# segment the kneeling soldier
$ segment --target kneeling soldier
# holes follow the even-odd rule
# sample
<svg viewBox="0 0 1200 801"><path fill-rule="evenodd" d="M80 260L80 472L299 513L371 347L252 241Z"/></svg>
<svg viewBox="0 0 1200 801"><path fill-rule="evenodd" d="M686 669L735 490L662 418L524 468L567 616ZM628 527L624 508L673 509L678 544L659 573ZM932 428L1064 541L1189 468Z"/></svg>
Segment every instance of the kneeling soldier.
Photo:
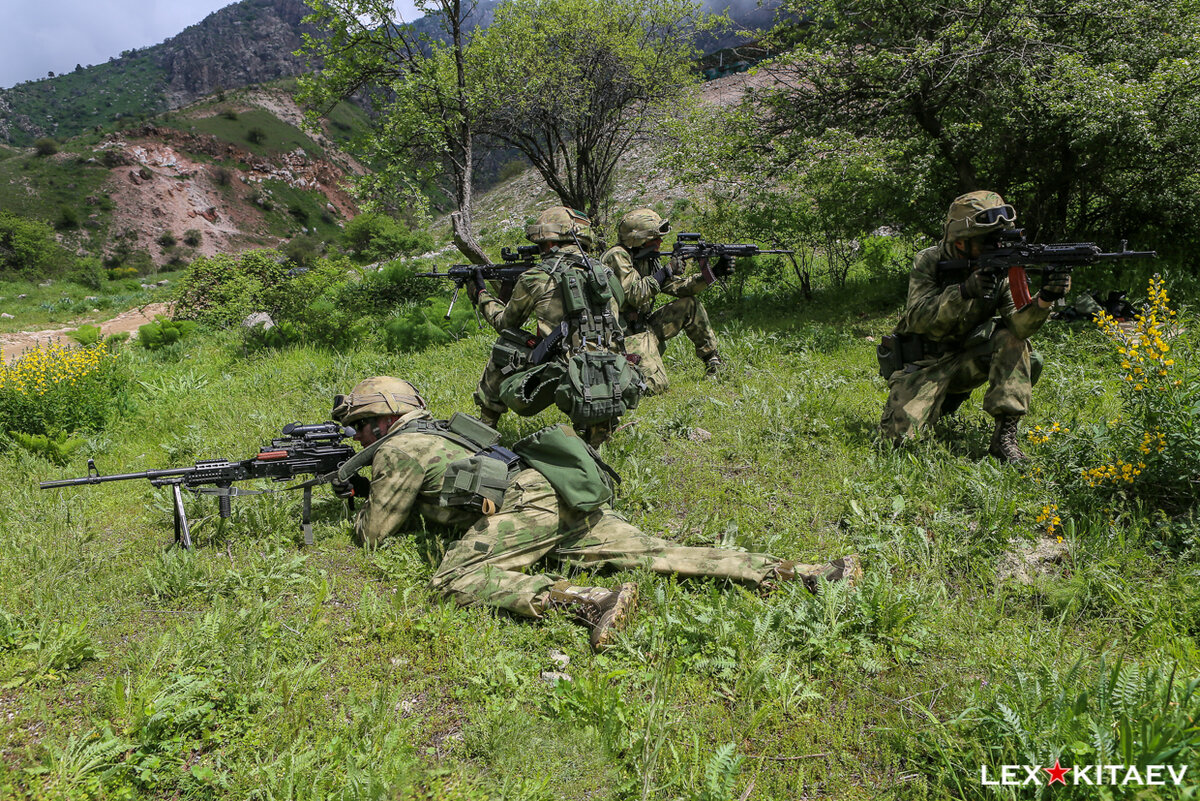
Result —
<svg viewBox="0 0 1200 801"><path fill-rule="evenodd" d="M642 533L610 508L612 491L607 469L585 442L565 426L546 428L515 444L512 451L496 445L499 433L472 417L458 414L448 421L433 420L413 385L395 378L379 377L362 381L351 394L335 399L334 419L358 427L356 438L365 448L344 467L335 489L344 496L365 497L367 502L356 518L356 535L371 546L402 532L414 513L458 536L432 578L431 587L463 605L484 603L533 619L554 608L567 610L591 629L591 646L601 650L629 620L637 601L637 584L627 583L616 589L582 586L523 571L547 559L559 567L591 570L648 568L654 572L729 579L769 589L781 581L800 580L813 592L821 580L856 580L862 575L858 559L851 555L820 566L799 564L767 555L716 548L683 547ZM373 474L369 481L355 472L369 465Z"/></svg>

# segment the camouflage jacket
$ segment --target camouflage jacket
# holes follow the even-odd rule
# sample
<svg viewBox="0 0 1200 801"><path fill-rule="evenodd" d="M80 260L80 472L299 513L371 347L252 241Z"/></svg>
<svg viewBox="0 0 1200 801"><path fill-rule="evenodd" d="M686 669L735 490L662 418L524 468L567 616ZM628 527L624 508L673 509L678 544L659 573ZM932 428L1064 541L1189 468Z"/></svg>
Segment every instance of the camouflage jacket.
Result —
<svg viewBox="0 0 1200 801"><path fill-rule="evenodd" d="M896 328L897 334L915 334L936 342L950 343L961 342L974 329L998 314L1008 329L1021 339L1026 339L1033 335L1049 317L1050 309L1041 309L1036 300L1024 309L1016 310L1011 296L1007 277L1000 282L995 296L989 303L979 299L963 299L959 282L938 281L938 260L953 258L946 243L925 249L917 254L910 277L906 308Z"/></svg>
<svg viewBox="0 0 1200 801"><path fill-rule="evenodd" d="M626 314L632 311L647 313L653 308L655 298L660 292L675 297L694 296L709 286L698 273L690 276L671 278L664 287L651 275L660 268L660 255L656 254L636 259L625 246L617 245L606 251L601 258L602 263L614 271L625 293L625 302L621 310Z"/></svg>
<svg viewBox="0 0 1200 801"><path fill-rule="evenodd" d="M547 258L538 266L528 270L518 278L508 303L501 301L485 289L479 293L478 309L486 321L499 333L507 329L521 329L532 316L536 319L536 330L539 336L546 336L563 321L565 314L562 295L554 270L561 258L586 256L575 245L556 247ZM614 321L618 319L619 307L616 299L611 299L608 305ZM568 346L572 349L578 349L583 345L574 336ZM611 351L623 352L618 340L610 344Z"/></svg>
<svg viewBox="0 0 1200 801"><path fill-rule="evenodd" d="M405 423L421 418L428 419L430 414L422 410L404 416L378 445L371 463L371 491L365 506L358 513L355 524L356 533L363 543L375 544L404 530L406 522L414 512L429 522L446 526L457 531L464 531L479 517L478 513L460 508L438 506L438 498L447 466L454 461L472 456L475 452L445 438L432 434L404 432L400 430Z"/></svg>

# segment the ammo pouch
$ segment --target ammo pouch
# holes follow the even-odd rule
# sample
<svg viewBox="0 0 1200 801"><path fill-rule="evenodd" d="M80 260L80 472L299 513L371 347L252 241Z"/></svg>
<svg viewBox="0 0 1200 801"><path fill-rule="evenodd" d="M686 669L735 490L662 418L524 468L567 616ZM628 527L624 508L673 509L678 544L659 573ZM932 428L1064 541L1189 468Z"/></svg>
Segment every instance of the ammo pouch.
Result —
<svg viewBox="0 0 1200 801"><path fill-rule="evenodd" d="M520 459L513 451L493 445L474 456L452 462L446 470L438 497L438 505L470 508L488 515L494 514L502 506L505 493L510 481L520 469Z"/></svg>
<svg viewBox="0 0 1200 801"><path fill-rule="evenodd" d="M503 330L493 346L491 357L493 363L498 369L502 376L507 377L525 368L529 364L530 355L538 342L538 338L523 330L510 328Z"/></svg>
<svg viewBox="0 0 1200 801"><path fill-rule="evenodd" d="M577 428L584 428L615 419L637 406L645 386L639 372L622 353L586 351L574 354L566 364L566 374L559 383L554 398L556 404L570 419Z"/></svg>
<svg viewBox="0 0 1200 801"><path fill-rule="evenodd" d="M595 451L565 425L547 427L530 435L513 444L513 449L525 464L541 473L553 487L563 505L584 512L595 511L613 498L612 480L619 480L614 472L600 460Z"/></svg>
<svg viewBox="0 0 1200 801"><path fill-rule="evenodd" d="M895 372L904 368L904 362L900 350L899 336L895 335L885 335L882 339L876 350L877 359L879 364L879 375L884 378L888 378Z"/></svg>

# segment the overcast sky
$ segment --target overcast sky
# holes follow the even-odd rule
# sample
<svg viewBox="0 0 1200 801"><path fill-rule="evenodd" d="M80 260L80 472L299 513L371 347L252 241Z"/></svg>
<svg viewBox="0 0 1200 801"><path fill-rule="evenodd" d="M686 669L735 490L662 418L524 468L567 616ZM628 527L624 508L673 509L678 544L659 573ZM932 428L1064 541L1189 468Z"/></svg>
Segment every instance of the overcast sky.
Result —
<svg viewBox="0 0 1200 801"><path fill-rule="evenodd" d="M70 72L78 63L87 66L102 63L126 50L158 44L205 18L209 13L231 4L230 0L0 0L5 12L0 31L0 88L8 88L22 81L47 77L48 72ZM405 20L412 20L414 13L412 0L399 0L396 4Z"/></svg>

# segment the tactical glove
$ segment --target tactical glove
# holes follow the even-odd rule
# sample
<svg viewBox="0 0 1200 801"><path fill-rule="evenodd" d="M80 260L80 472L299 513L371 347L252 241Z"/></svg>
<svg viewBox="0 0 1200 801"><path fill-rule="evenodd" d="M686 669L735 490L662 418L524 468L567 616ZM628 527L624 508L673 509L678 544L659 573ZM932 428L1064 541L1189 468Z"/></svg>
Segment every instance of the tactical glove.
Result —
<svg viewBox="0 0 1200 801"><path fill-rule="evenodd" d="M480 293L485 290L485 284L481 268L472 268L470 278L465 285L467 290L468 296L473 305L477 305Z"/></svg>
<svg viewBox="0 0 1200 801"><path fill-rule="evenodd" d="M713 269L713 274L718 277L726 277L732 275L734 271L734 265L733 258L729 256L721 256Z"/></svg>
<svg viewBox="0 0 1200 801"><path fill-rule="evenodd" d="M991 298L995 296L999 280L997 275L991 271L975 270L960 286L960 293L963 299L978 299Z"/></svg>
<svg viewBox="0 0 1200 801"><path fill-rule="evenodd" d="M1071 277L1069 273L1063 272L1046 272L1043 276L1043 283L1037 297L1049 304L1064 297L1071 289Z"/></svg>
<svg viewBox="0 0 1200 801"><path fill-rule="evenodd" d="M364 499L369 497L370 491L370 481L366 477L355 474L347 481L343 482L335 479L331 484L332 491L337 497L345 499L354 498Z"/></svg>
<svg viewBox="0 0 1200 801"><path fill-rule="evenodd" d="M674 274L671 266L668 264L661 266L654 272L651 275L658 284L660 288L664 286L673 278Z"/></svg>

